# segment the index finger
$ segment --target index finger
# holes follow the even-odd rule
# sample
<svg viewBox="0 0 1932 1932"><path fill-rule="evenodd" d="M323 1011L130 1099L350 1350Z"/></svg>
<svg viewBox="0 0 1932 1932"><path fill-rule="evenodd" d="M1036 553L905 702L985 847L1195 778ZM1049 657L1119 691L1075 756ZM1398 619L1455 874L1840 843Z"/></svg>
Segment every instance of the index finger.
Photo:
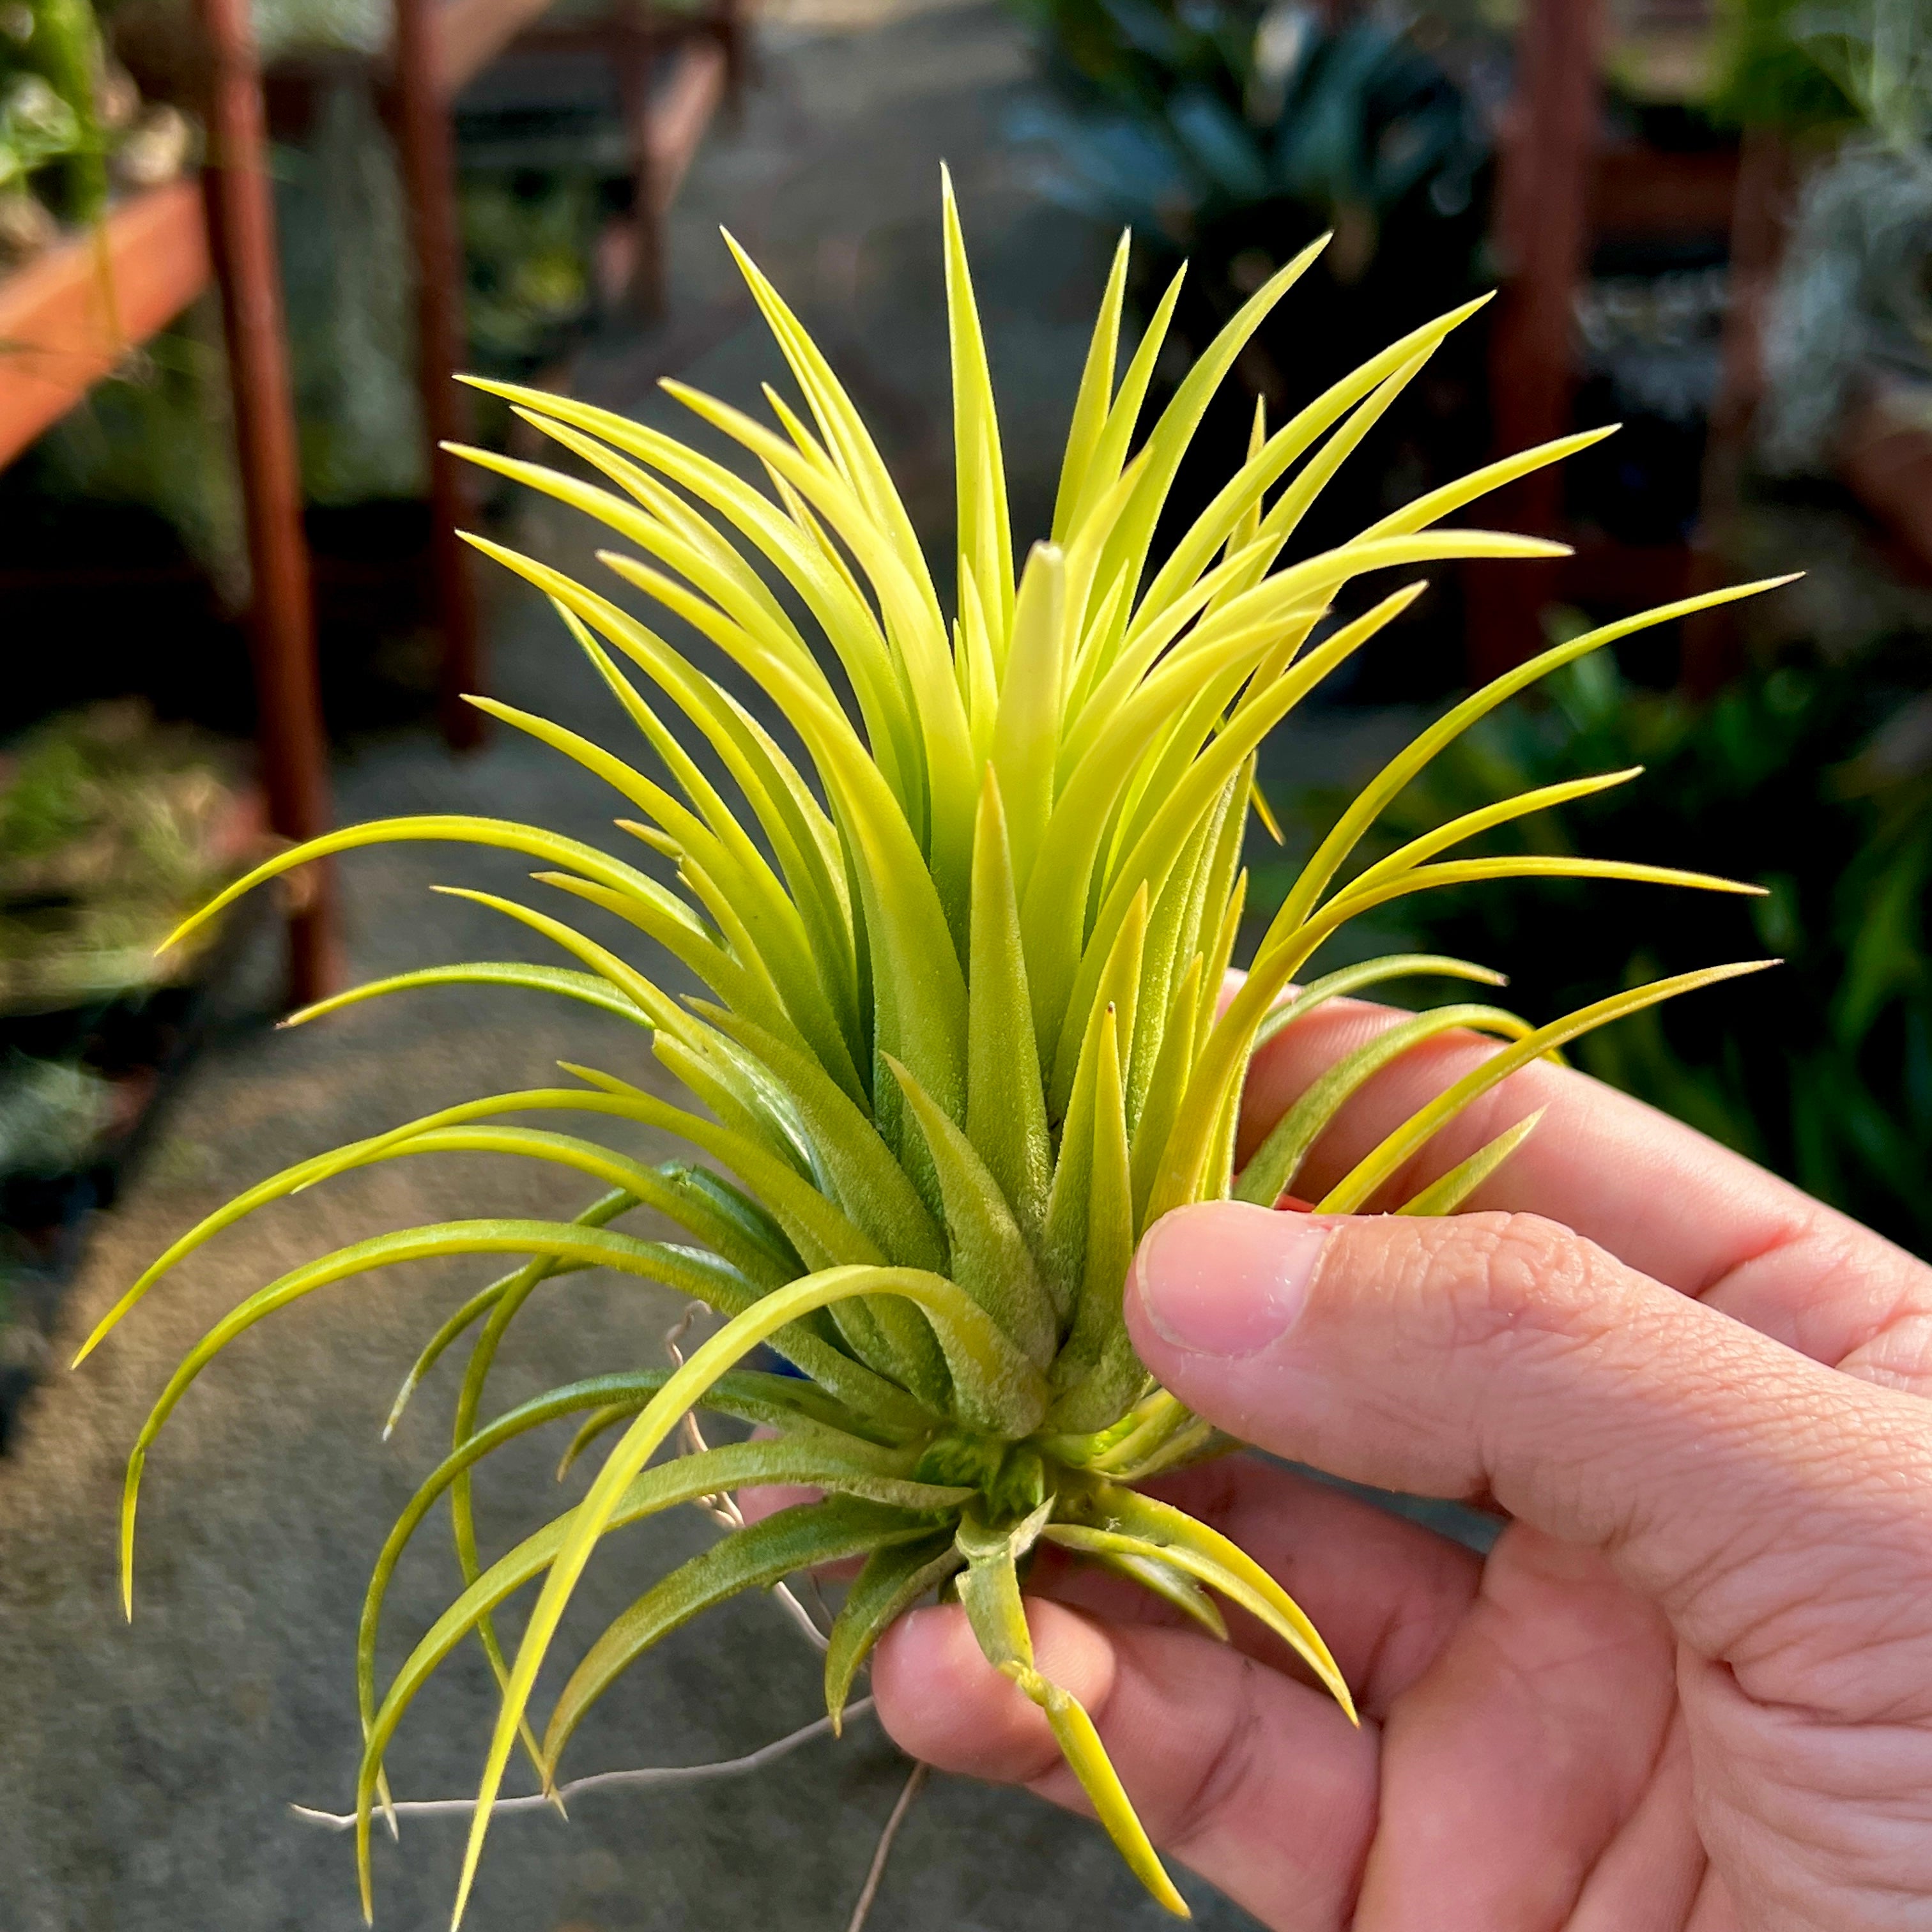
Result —
<svg viewBox="0 0 1932 1932"><path fill-rule="evenodd" d="M1470 1106L1399 1174L1380 1205L1404 1199L1539 1107L1546 1110L1535 1132L1470 1200L1472 1208L1533 1212L1563 1222L1646 1275L1716 1306L1820 1360L1886 1382L1932 1394L1932 1268L1684 1124L1580 1072L1540 1061L1518 1072ZM1293 1191L1316 1198L1415 1110L1498 1049L1495 1042L1459 1032L1441 1035L1402 1055L1354 1094L1312 1150ZM1244 1156L1298 1096L1336 1060L1406 1016L1359 1000L1334 1000L1277 1035L1255 1056L1244 1096L1240 1154Z"/></svg>

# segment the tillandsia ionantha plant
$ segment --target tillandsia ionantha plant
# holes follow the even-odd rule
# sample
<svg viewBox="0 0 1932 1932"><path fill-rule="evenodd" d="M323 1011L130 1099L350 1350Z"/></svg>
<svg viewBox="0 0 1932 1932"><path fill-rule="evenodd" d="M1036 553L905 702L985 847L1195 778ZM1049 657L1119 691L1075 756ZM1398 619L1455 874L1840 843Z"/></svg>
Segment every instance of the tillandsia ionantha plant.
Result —
<svg viewBox="0 0 1932 1932"><path fill-rule="evenodd" d="M1465 726L1558 665L1642 626L1745 592L1726 590L1628 620L1546 651L1440 720L1383 770L1316 852L1224 998L1244 902L1240 854L1263 735L1421 587L1393 593L1362 616L1330 620L1345 586L1372 573L1442 559L1546 555L1552 546L1440 526L1476 497L1591 440L1576 436L1502 461L1385 517L1354 541L1287 563L1299 519L1376 420L1476 304L1406 335L1268 434L1164 559L1151 540L1182 455L1250 333L1314 260L1319 244L1282 268L1211 345L1139 444L1138 420L1173 291L1116 381L1127 244L1123 238L1073 408L1050 539L1016 563L986 352L950 186L944 205L958 473L958 563L950 616L878 452L843 388L775 289L739 257L806 404L802 416L768 390L776 429L680 384L668 386L769 481L769 493L673 437L586 404L532 390L488 386L611 488L503 456L477 461L607 524L628 547L603 560L748 674L796 736L796 752L682 652L614 602L541 562L472 540L548 596L662 772L653 778L625 759L544 719L472 700L607 780L638 816L616 821L676 882L540 827L470 816L417 816L364 824L312 842L257 868L196 918L275 873L386 841L437 839L528 855L542 884L623 921L688 968L711 996L674 998L621 955L551 912L470 893L554 942L575 962L430 967L343 993L295 1017L308 1020L379 994L460 982L548 992L635 1027L704 1112L676 1106L632 1078L567 1066L571 1084L502 1094L435 1114L300 1164L244 1193L185 1234L126 1292L89 1349L169 1270L223 1228L303 1186L403 1155L466 1150L514 1154L578 1170L604 1190L571 1222L479 1218L376 1236L297 1269L248 1298L211 1330L168 1384L129 1465L122 1541L130 1615L134 1506L156 1434L202 1369L235 1337L311 1292L398 1261L489 1253L513 1270L475 1294L442 1324L404 1391L473 1330L454 1441L384 1544L369 1592L357 1666L365 1747L357 1789L358 1853L367 1907L368 1833L399 1721L438 1663L473 1632L502 1689L456 1904L460 1918L504 1774L520 1740L546 1790L584 1714L620 1674L666 1633L719 1600L836 1558L863 1558L829 1634L824 1690L835 1722L876 1639L908 1607L935 1590L953 1592L989 1660L1042 1708L1102 1822L1145 1886L1166 1907L1186 1911L1081 1707L1034 1660L1020 1587L1029 1552L1044 1542L1144 1583L1218 1636L1218 1597L1289 1644L1352 1716L1349 1691L1319 1635L1274 1580L1225 1538L1142 1490L1147 1478L1232 1445L1151 1382L1130 1345L1123 1282L1137 1238L1159 1216L1205 1198L1275 1203L1348 1094L1402 1048L1450 1027L1477 1027L1506 1043L1390 1135L1318 1203L1352 1212L1378 1200L1413 1154L1480 1092L1601 1022L1751 968L1717 966L1633 989L1535 1027L1469 1003L1435 1010L1333 1068L1237 1172L1235 1126L1256 1046L1322 1001L1402 975L1441 974L1482 985L1501 976L1434 957L1385 958L1288 991L1312 955L1355 914L1438 884L1528 874L1750 890L1694 873L1592 859L1440 856L1485 828L1622 781L1629 772L1556 784L1472 811L1336 886L1348 854L1383 808ZM675 1369L600 1364L601 1373L483 1420L490 1365L508 1326L541 1282L605 1267L668 1285L728 1318ZM574 1586L605 1536L645 1516L743 1485L785 1483L824 1492L736 1529L646 1591L589 1648L538 1735L530 1706ZM496 1447L550 1420L575 1418L574 1453L616 1436L583 1499L486 1565L477 1547L470 1484ZM386 1586L404 1547L440 1498L452 1506L464 1588L378 1694L376 1638ZM644 1165L586 1139L506 1118L566 1112L679 1135L713 1167ZM1400 1211L1450 1211L1534 1124L1526 1120L1404 1202ZM652 1462L694 1407L752 1420L772 1437ZM494 1634L493 1613L527 1586L538 1587L514 1657ZM622 1232L617 1222L647 1207L701 1246ZM700 739L730 779L733 802L686 748ZM740 1366L760 1343L796 1376Z"/></svg>

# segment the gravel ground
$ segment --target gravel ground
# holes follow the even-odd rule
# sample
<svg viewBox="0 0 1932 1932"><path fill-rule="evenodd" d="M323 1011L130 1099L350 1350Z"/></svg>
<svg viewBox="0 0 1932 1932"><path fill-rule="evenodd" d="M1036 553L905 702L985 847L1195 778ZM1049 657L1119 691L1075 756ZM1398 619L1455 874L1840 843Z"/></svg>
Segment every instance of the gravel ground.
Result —
<svg viewBox="0 0 1932 1932"><path fill-rule="evenodd" d="M399 1162L302 1196L234 1231L166 1285L81 1373L58 1372L30 1406L0 1479L0 1921L4 1932L328 1932L358 1924L348 1841L295 1821L287 1805L346 1803L358 1750L350 1660L364 1580L386 1528L447 1436L450 1378L435 1382L386 1447L377 1434L388 1399L421 1340L478 1278L476 1268L416 1264L319 1294L238 1345L190 1394L151 1460L141 1519L136 1623L124 1626L114 1598L112 1526L124 1457L141 1414L187 1346L244 1294L304 1258L372 1232L476 1211L568 1215L584 1197L563 1180L512 1163ZM674 370L744 402L776 368L712 230L726 219L796 298L876 421L922 526L944 540L950 467L936 236L937 162L952 158L972 230L1006 408L1021 528L1040 523L1106 243L1037 201L998 130L1031 84L1017 30L992 8L926 8L856 32L858 8L800 8L766 37L762 82L739 124L714 134L685 190L672 242L676 304L654 332L602 344L580 372L584 392L656 414L655 377ZM608 1019L526 996L440 992L361 1009L325 1027L277 1035L260 1024L274 982L264 958L179 1096L141 1178L98 1228L59 1340L70 1348L147 1258L238 1187L307 1154L485 1089L543 1082L554 1059L580 1058L648 1082L655 1066ZM868 1724L744 1782L584 1798L567 1828L547 1814L500 1822L469 1922L479 1932L722 1932L758 1923L839 1932L906 1767ZM938 1780L911 1816L872 1924L991 1931L1163 1924L1094 1829L1018 1796ZM765 1600L752 1600L679 1634L607 1699L575 1748L575 1769L701 1761L746 1751L813 1715L816 1664ZM364 746L338 771L341 816L476 808L599 836L613 801L554 755L504 733L460 766L420 736ZM438 878L502 885L521 868L449 848L394 848L346 863L352 964L358 978L451 957L542 957L493 913L424 890ZM495 1394L505 1403L577 1375L652 1360L675 1304L637 1283L590 1275L556 1285L508 1347ZM487 1668L472 1648L457 1657L421 1700L390 1760L399 1796L460 1794L474 1778L492 1704ZM504 698L598 729L602 701L541 607L494 586L493 688ZM461 1828L436 1821L377 1850L378 1924L412 1929L445 1922ZM586 1580L578 1626L592 1630L710 1532L694 1511L616 1546ZM481 1495L485 1544L496 1550L557 1508L548 1440L499 1461ZM386 1659L448 1600L454 1568L434 1527L392 1594ZM589 541L548 514L523 517L524 540L586 569ZM1211 1928L1252 1922L1186 1880Z"/></svg>

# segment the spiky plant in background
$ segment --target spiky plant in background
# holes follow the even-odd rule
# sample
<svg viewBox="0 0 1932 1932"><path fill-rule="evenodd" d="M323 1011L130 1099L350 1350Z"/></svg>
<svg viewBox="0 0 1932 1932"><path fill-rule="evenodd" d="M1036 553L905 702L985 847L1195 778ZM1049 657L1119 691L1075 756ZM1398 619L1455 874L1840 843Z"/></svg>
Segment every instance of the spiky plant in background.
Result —
<svg viewBox="0 0 1932 1932"><path fill-rule="evenodd" d="M707 1112L676 1106L616 1073L567 1066L573 1084L506 1094L450 1108L316 1158L256 1186L184 1236L122 1298L88 1349L170 1268L257 1207L336 1174L406 1154L510 1152L578 1170L608 1190L570 1222L478 1219L378 1235L292 1272L241 1302L177 1370L141 1431L128 1471L122 1558L130 1615L134 1504L156 1433L196 1377L236 1336L324 1286L428 1256L502 1254L514 1270L472 1298L438 1330L404 1390L475 1329L455 1438L384 1546L370 1586L358 1657L365 1748L357 1790L358 1858L368 1902L368 1840L386 1748L428 1673L472 1631L488 1650L502 1689L456 1910L466 1898L492 1807L520 1736L548 1789L564 1746L600 1694L658 1638L719 1600L836 1558L862 1557L825 1658L835 1720L880 1633L935 1590L954 1592L988 1658L1042 1709L1102 1823L1148 1890L1174 1912L1186 1909L1151 1847L1084 1709L1035 1665L1020 1580L1029 1551L1044 1540L1133 1578L1223 1636L1216 1595L1259 1619L1305 1661L1352 1715L1345 1682L1309 1621L1276 1582L1228 1540L1138 1486L1226 1444L1136 1359L1121 1315L1124 1279L1137 1239L1184 1203L1228 1196L1273 1204L1350 1092L1396 1052L1454 1026L1486 1030L1507 1043L1383 1141L1318 1204L1352 1212L1376 1200L1414 1153L1478 1094L1588 1028L1748 967L1718 967L1622 993L1536 1028L1480 1004L1432 1010L1340 1064L1295 1106L1238 1174L1233 1150L1244 1070L1257 1044L1327 999L1418 973L1496 985L1500 976L1442 958L1403 957L1358 965L1283 992L1321 944L1357 913L1438 884L1532 873L1750 890L1667 868L1565 857L1442 858L1486 828L1634 775L1545 787L1418 838L1337 889L1339 869L1382 809L1442 746L1534 679L1651 622L1745 593L1725 590L1594 632L1534 660L1457 706L1363 791L1310 862L1255 951L1245 982L1219 999L1241 922L1240 864L1256 746L1314 687L1418 593L1401 589L1352 622L1324 626L1336 592L1370 572L1452 558L1546 556L1555 547L1440 520L1511 478L1589 440L1573 437L1492 466L1386 518L1346 545L1282 566L1298 523L1328 478L1473 304L1430 322L1367 362L1268 436L1167 555L1150 556L1156 523L1210 394L1315 249L1274 274L1210 348L1130 456L1172 292L1116 383L1126 241L1116 256L1071 419L1052 536L1015 571L994 397L950 192L945 200L959 564L950 621L880 457L830 368L774 289L739 258L802 393L810 422L768 392L776 430L678 384L672 394L764 469L770 494L652 428L564 398L490 386L613 488L471 452L476 460L606 523L635 552L602 559L624 583L649 593L749 674L796 735L802 762L706 674L616 604L538 562L478 538L478 547L548 593L668 782L561 728L493 701L473 700L608 781L640 816L619 825L675 867L678 890L600 850L534 826L467 816L394 818L337 832L277 857L198 917L274 874L386 841L440 839L509 849L547 868L535 875L665 948L712 996L674 998L644 971L551 913L469 893L553 941L576 963L434 967L360 988L307 1010L305 1019L381 993L453 982L541 989L641 1028L658 1060ZM482 1420L490 1366L508 1324L542 1281L575 1269L614 1268L669 1286L729 1319L674 1370L610 1365L489 1421ZM530 1723L535 1678L572 1592L602 1537L638 1518L752 1484L808 1485L824 1495L728 1534L641 1595L590 1646L538 1737ZM486 1568L469 1506L473 1468L496 1447L554 1418L581 1419L572 1452L620 1430L587 1493ZM466 1586L379 1696L375 1642L386 1583L424 1516L447 1496ZM504 1118L563 1111L681 1136L710 1166L646 1166L589 1140ZM1454 1210L1524 1137L1525 1121L1402 1204L1401 1212ZM651 1465L693 1407L752 1420L773 1438L734 1444ZM513 1658L498 1646L492 1613L526 1586L541 1586ZM647 1240L611 1224L645 1206L704 1246ZM736 802L714 786L680 734L695 732L723 766ZM762 1342L798 1377L736 1366ZM838 696L820 648L849 682L856 718ZM770 585L780 579L810 619L802 629Z"/></svg>

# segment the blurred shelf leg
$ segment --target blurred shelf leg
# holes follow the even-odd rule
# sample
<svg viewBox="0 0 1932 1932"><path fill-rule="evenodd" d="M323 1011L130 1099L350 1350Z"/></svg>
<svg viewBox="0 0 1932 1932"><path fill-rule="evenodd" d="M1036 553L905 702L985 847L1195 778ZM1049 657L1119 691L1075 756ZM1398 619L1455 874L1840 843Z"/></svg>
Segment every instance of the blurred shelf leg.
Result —
<svg viewBox="0 0 1932 1932"><path fill-rule="evenodd" d="M1774 129L1748 129L1743 138L1731 230L1729 305L1725 320L1718 390L1710 415L1690 588L1700 593L1731 580L1736 566L1732 556L1752 427L1762 387L1762 336L1764 314L1782 256L1798 179L1795 158L1789 142ZM1744 668L1744 654L1736 608L1724 605L1691 617L1684 626L1682 682L1693 696L1708 697Z"/></svg>
<svg viewBox="0 0 1932 1932"><path fill-rule="evenodd" d="M200 0L212 62L207 185L211 234L230 360L238 458L253 581L250 632L262 777L273 830L292 840L311 838L328 829L332 814L317 670L309 560L302 527L300 476L271 190L266 167L264 112L248 0ZM304 1004L339 986L342 970L332 866L322 863L300 874L290 908L290 980L292 999Z"/></svg>
<svg viewBox="0 0 1932 1932"><path fill-rule="evenodd" d="M395 0L392 97L398 148L416 248L419 386L427 437L432 568L442 644L439 682L440 722L446 742L458 751L476 748L484 737L482 715L461 698L484 687L479 626L469 550L458 532L472 526L474 512L464 466L441 446L468 439L470 414L463 391L453 379L464 358L464 266L449 106L436 36L436 0Z"/></svg>
<svg viewBox="0 0 1932 1932"><path fill-rule="evenodd" d="M665 292L662 208L665 198L661 191L651 131L652 94L657 74L649 0L612 0L610 27L622 118L628 136L632 182L631 218L634 252L626 299L640 319L656 320L664 311Z"/></svg>
<svg viewBox="0 0 1932 1932"><path fill-rule="evenodd" d="M1512 454L1568 431L1575 378L1572 341L1576 288L1586 268L1590 199L1599 136L1598 0L1528 0L1517 44L1518 72L1499 169L1496 220L1505 278L1490 340L1491 409L1497 454ZM1556 563L1523 562L1471 565L1468 573L1470 677L1479 683L1528 658L1543 646L1540 611L1558 595L1562 572ZM1496 494L1484 512L1490 526L1538 536L1556 534L1563 522L1561 466L1537 471Z"/></svg>

